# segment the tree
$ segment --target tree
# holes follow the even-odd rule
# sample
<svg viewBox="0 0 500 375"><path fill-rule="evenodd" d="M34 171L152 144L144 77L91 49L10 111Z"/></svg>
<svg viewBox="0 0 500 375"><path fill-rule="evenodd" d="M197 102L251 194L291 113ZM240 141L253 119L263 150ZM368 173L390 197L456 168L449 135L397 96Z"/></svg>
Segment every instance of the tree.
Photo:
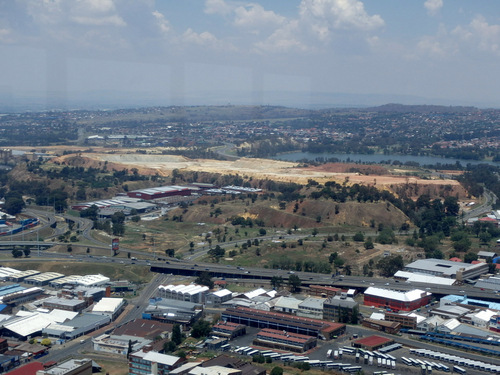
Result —
<svg viewBox="0 0 500 375"><path fill-rule="evenodd" d="M379 269L382 276L388 277L392 277L397 271L403 269L404 265L403 259L401 255L393 255L381 259L377 264L377 268Z"/></svg>
<svg viewBox="0 0 500 375"><path fill-rule="evenodd" d="M295 274L291 274L288 279L288 283L290 287L290 291L293 293L298 291L301 285L301 279L296 275Z"/></svg>
<svg viewBox="0 0 500 375"><path fill-rule="evenodd" d="M169 342L165 342L163 346L163 351L166 353L170 353L174 352L177 348L176 344L172 341L167 341Z"/></svg>
<svg viewBox="0 0 500 375"><path fill-rule="evenodd" d="M50 346L52 343L50 339L49 338L46 338L42 339L40 343L42 344L40 345L46 346Z"/></svg>
<svg viewBox="0 0 500 375"><path fill-rule="evenodd" d="M12 251L12 255L14 258L18 258L22 257L23 253L22 251L17 249L13 249Z"/></svg>
<svg viewBox="0 0 500 375"><path fill-rule="evenodd" d="M352 310L351 320L350 323L353 324L358 324L359 317L359 307L357 306L355 306Z"/></svg>
<svg viewBox="0 0 500 375"><path fill-rule="evenodd" d="M277 366L276 366L271 370L270 375L283 375L283 369L281 367Z"/></svg>
<svg viewBox="0 0 500 375"><path fill-rule="evenodd" d="M220 247L219 245L215 245L217 246L213 249L211 249L208 251L208 255L214 259L217 263L221 258L223 258L225 254L225 249Z"/></svg>
<svg viewBox="0 0 500 375"><path fill-rule="evenodd" d="M209 272L204 271L199 274L199 276L195 279L195 283L202 285L208 286L211 290L214 286L214 283L211 277Z"/></svg>
<svg viewBox="0 0 500 375"><path fill-rule="evenodd" d="M467 252L464 257L464 262L466 263L470 263L478 259L478 255L474 253L468 252Z"/></svg>
<svg viewBox="0 0 500 375"><path fill-rule="evenodd" d="M171 248L170 249L166 249L165 252L166 256L170 257L174 257L175 255L175 249Z"/></svg>
<svg viewBox="0 0 500 375"><path fill-rule="evenodd" d="M371 237L368 237L364 243L364 245L365 249L370 250L368 249L373 249L374 247L373 241L372 241Z"/></svg>
<svg viewBox="0 0 500 375"><path fill-rule="evenodd" d="M446 197L443 204L445 211L448 216L457 216L459 213L460 207L458 203L458 199L456 197L452 196L447 196L449 197Z"/></svg>
<svg viewBox="0 0 500 375"><path fill-rule="evenodd" d="M16 215L20 213L25 206L25 203L20 194L16 194L8 193L10 194L5 197L5 202L4 206L7 213L11 215Z"/></svg>
<svg viewBox="0 0 500 375"><path fill-rule="evenodd" d="M209 335L211 331L211 326L209 322L204 320L199 319L192 327L191 334L192 337L197 338L205 337Z"/></svg>
<svg viewBox="0 0 500 375"><path fill-rule="evenodd" d="M127 355L126 355L128 360L128 357L129 359L131 353L132 353L133 348L132 341L133 340L129 339L128 343Z"/></svg>
<svg viewBox="0 0 500 375"><path fill-rule="evenodd" d="M318 228L314 228L312 231L312 234L314 237L320 232L316 229Z"/></svg>
<svg viewBox="0 0 500 375"><path fill-rule="evenodd" d="M174 324L172 332L171 340L178 346L179 345L182 343L182 336L180 324Z"/></svg>
<svg viewBox="0 0 500 375"><path fill-rule="evenodd" d="M480 242L483 244L488 245L492 238L492 236L490 232L486 231L482 232L479 235Z"/></svg>
<svg viewBox="0 0 500 375"><path fill-rule="evenodd" d="M472 244L468 236L457 241L454 241L452 245L456 252L467 252L470 248Z"/></svg>
<svg viewBox="0 0 500 375"><path fill-rule="evenodd" d="M364 234L361 232L357 232L353 237L353 241L358 242L363 242L364 240Z"/></svg>
<svg viewBox="0 0 500 375"><path fill-rule="evenodd" d="M29 257L29 256L31 252L30 248L29 246L25 246L23 250L24 255L26 258Z"/></svg>
<svg viewBox="0 0 500 375"><path fill-rule="evenodd" d="M125 216L123 212L115 212L111 217L112 227L112 231L113 235L118 236L122 236L125 232L125 226L124 224L125 220Z"/></svg>
<svg viewBox="0 0 500 375"><path fill-rule="evenodd" d="M274 289L279 289L283 284L283 280L281 276L278 276L274 275L271 279L271 285L272 285Z"/></svg>
<svg viewBox="0 0 500 375"><path fill-rule="evenodd" d="M377 238L377 241L381 244L388 244L397 243L397 240L393 231L389 228L385 228L380 232Z"/></svg>

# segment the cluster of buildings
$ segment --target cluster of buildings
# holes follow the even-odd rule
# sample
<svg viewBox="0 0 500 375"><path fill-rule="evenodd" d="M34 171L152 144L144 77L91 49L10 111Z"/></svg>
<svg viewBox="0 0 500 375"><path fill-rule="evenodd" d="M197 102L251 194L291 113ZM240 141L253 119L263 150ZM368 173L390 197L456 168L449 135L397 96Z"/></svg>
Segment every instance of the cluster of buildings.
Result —
<svg viewBox="0 0 500 375"><path fill-rule="evenodd" d="M40 335L44 335L53 341L59 343L76 338L100 328L112 321L126 308L126 301L122 298L111 298L112 291L115 287L114 283L109 278L102 275L67 275L51 272L44 273L33 270L22 271L6 267L0 267L0 279L5 283L0 288L0 336L7 338L12 342L21 342Z"/></svg>
<svg viewBox="0 0 500 375"><path fill-rule="evenodd" d="M475 286L484 290L500 291L500 278L493 276L482 279L477 278L488 274L489 266L486 262L487 259L496 257L496 253L490 252L479 252L479 261L468 264L455 259L446 260L436 259L420 259L405 266L403 270L394 273L394 280L405 284L405 290L371 287L367 288L364 293L364 304L380 310L371 314L370 318L365 318L362 324L368 327L391 333L397 332L401 329L408 329L418 333L433 332L449 333L476 336L480 337L500 331L500 305L484 301L470 299L465 296L448 295L442 298L438 306L430 292L431 288L406 290L409 283L416 283L447 287L467 283ZM425 315L420 313L421 309L427 310Z"/></svg>
<svg viewBox="0 0 500 375"><path fill-rule="evenodd" d="M305 352L315 347L318 339L329 340L345 333L346 324L332 321L331 317L350 317L357 314L358 304L339 289L330 287L316 287L311 290L314 295L302 300L291 296L286 292L280 293L259 288L245 293L234 293L226 289L211 291L206 287L194 284L188 285L163 285L158 287L157 298L152 298L142 317L159 321L167 321L173 323L181 323L185 315L189 313L193 314L193 310L186 311L190 307L201 313L204 306L225 308L221 315L221 321L213 327L212 334L219 339L208 341L211 348L219 349L228 344L229 340L245 335L248 327L256 327L260 329L253 341L254 345L300 353ZM184 311L179 311L182 306Z"/></svg>
<svg viewBox="0 0 500 375"><path fill-rule="evenodd" d="M259 193L263 190L256 188L228 185L223 187L216 187L215 185L206 183L192 183L185 186L172 185L156 187L134 190L109 199L77 203L71 206L72 210L81 211L94 206L98 207L98 216L102 218L108 218L117 212L122 212L127 216L134 214L144 214L158 209L162 206L166 206L196 199L201 195L208 195L231 194L236 195L246 193ZM0 220L0 231L2 224Z"/></svg>

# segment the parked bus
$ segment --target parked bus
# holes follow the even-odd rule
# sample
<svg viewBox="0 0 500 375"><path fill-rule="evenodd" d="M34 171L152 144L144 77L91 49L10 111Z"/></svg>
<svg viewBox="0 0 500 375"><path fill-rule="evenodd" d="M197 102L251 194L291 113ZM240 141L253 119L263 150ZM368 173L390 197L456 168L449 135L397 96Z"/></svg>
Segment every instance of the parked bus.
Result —
<svg viewBox="0 0 500 375"><path fill-rule="evenodd" d="M466 374L466 370L460 367L455 365L454 367L453 365L453 372L455 372L461 374Z"/></svg>

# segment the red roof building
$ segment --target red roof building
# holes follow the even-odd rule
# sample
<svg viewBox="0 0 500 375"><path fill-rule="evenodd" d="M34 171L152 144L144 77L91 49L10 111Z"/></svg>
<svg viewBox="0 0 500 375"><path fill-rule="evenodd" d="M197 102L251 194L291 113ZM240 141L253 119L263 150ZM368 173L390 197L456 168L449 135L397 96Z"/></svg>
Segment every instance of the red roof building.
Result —
<svg viewBox="0 0 500 375"><path fill-rule="evenodd" d="M222 314L222 319L231 322L259 328L268 328L317 337L322 336L328 340L345 332L346 325L341 323L328 322L323 320L306 318L280 313L264 311L245 307L227 308Z"/></svg>
<svg viewBox="0 0 500 375"><path fill-rule="evenodd" d="M6 373L5 375L36 375L37 371L45 369L43 363L39 362L32 362L27 364L16 369Z"/></svg>
<svg viewBox="0 0 500 375"><path fill-rule="evenodd" d="M464 262L459 258L457 257L453 257L449 259L450 261L457 262Z"/></svg>
<svg viewBox="0 0 500 375"><path fill-rule="evenodd" d="M267 347L280 350L291 351L301 353L313 348L317 345L317 339L313 337L285 331L270 329L262 329L256 336L253 342L254 345Z"/></svg>
<svg viewBox="0 0 500 375"><path fill-rule="evenodd" d="M214 335L219 336L227 337L230 339L246 334L246 326L241 324L234 323L228 322L219 322L211 328Z"/></svg>
<svg viewBox="0 0 500 375"><path fill-rule="evenodd" d="M364 304L368 306L383 307L381 308L389 309L396 312L403 311L411 311L426 305L430 303L432 294L422 290L416 289L404 292L393 290L374 287L370 287L365 290L364 297Z"/></svg>
<svg viewBox="0 0 500 375"><path fill-rule="evenodd" d="M352 344L353 347L365 349L371 351L373 351L383 347L391 344L395 342L393 341L395 340L379 336L374 335L354 341Z"/></svg>

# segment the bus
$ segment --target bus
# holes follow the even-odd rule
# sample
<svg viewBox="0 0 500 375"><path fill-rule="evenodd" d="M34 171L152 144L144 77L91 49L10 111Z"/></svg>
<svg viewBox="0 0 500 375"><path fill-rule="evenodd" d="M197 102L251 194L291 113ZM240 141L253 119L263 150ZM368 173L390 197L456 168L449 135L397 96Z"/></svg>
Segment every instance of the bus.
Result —
<svg viewBox="0 0 500 375"><path fill-rule="evenodd" d="M410 360L405 357L401 357L401 361L406 365L408 366L412 366L413 364Z"/></svg>
<svg viewBox="0 0 500 375"><path fill-rule="evenodd" d="M350 366L348 367L344 367L343 366L342 371L350 373L355 373L362 370L362 367L360 366Z"/></svg>
<svg viewBox="0 0 500 375"><path fill-rule="evenodd" d="M455 372L461 374L466 374L466 370L460 367L455 365L454 367L453 365L453 372Z"/></svg>

